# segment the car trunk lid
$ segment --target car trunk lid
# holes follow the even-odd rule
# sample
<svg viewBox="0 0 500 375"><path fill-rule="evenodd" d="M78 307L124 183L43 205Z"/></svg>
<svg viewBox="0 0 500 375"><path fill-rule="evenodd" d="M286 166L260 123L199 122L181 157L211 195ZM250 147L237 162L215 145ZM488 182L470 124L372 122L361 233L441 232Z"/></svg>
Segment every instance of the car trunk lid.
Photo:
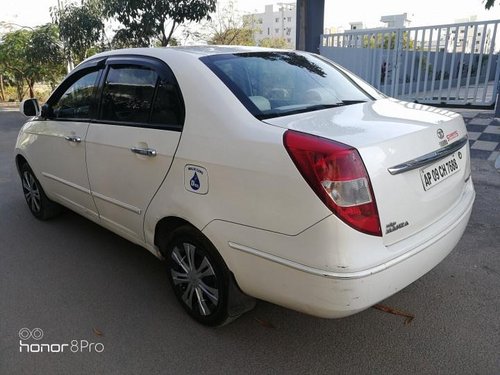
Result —
<svg viewBox="0 0 500 375"><path fill-rule="evenodd" d="M378 208L382 230L384 243L390 245L418 232L435 222L457 203L463 191L465 182L470 174L469 154L466 140L467 134L463 120L460 115L450 111L417 104L398 101L394 99L383 99L370 102L276 118L265 120L270 124L331 139L357 148L367 169L373 188Z"/></svg>

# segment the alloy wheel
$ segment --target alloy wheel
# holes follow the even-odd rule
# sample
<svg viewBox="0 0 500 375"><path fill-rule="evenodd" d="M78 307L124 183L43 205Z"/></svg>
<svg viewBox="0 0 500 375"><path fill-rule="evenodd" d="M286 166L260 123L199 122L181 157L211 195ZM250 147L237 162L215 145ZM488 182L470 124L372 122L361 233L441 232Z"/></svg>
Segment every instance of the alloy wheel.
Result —
<svg viewBox="0 0 500 375"><path fill-rule="evenodd" d="M182 300L191 311L205 317L210 315L216 310L219 303L219 291L216 273L205 251L191 243L183 242L173 247L171 254L172 261L172 266L170 271L174 287L178 292Z"/></svg>
<svg viewBox="0 0 500 375"><path fill-rule="evenodd" d="M39 213L41 208L41 196L39 187L37 182L33 174L28 171L23 171L22 185L25 198L32 212Z"/></svg>

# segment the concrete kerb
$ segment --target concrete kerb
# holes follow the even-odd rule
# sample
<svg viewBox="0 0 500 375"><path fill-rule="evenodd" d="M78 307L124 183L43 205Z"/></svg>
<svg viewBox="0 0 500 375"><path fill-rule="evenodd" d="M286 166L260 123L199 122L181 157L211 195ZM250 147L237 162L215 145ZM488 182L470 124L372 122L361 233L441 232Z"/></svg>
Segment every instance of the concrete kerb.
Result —
<svg viewBox="0 0 500 375"><path fill-rule="evenodd" d="M14 111L19 110L20 102L0 102L0 111Z"/></svg>

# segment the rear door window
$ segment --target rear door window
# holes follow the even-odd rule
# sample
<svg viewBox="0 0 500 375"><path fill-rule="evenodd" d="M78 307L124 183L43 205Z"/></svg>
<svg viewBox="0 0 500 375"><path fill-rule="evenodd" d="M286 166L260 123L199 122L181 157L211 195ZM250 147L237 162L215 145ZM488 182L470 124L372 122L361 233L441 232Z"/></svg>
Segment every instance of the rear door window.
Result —
<svg viewBox="0 0 500 375"><path fill-rule="evenodd" d="M183 118L184 114L182 101L178 92L177 86L173 81L161 78L158 80L156 96L153 105L150 122L153 124L180 125L183 123Z"/></svg>
<svg viewBox="0 0 500 375"><path fill-rule="evenodd" d="M102 88L99 122L173 130L182 130L185 114L184 104L179 86L171 70L164 63L156 62L134 62L129 63L117 62L110 63Z"/></svg>
<svg viewBox="0 0 500 375"><path fill-rule="evenodd" d="M114 122L148 123L149 119L158 78L158 74L153 70L144 67L136 66L110 66L104 86L102 95L101 114L101 119Z"/></svg>

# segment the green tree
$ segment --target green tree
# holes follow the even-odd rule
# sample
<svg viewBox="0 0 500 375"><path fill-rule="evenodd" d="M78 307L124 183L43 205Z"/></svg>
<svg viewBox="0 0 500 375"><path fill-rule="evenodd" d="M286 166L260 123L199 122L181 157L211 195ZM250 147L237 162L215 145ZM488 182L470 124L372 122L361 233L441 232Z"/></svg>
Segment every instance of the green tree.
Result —
<svg viewBox="0 0 500 375"><path fill-rule="evenodd" d="M16 88L18 98L21 102L24 96L24 87L25 83L31 84L32 80L30 76L30 68L26 52L28 48L31 34L33 32L26 30L18 30L5 34L2 38L2 42L0 45L0 62L4 68L10 79Z"/></svg>
<svg viewBox="0 0 500 375"><path fill-rule="evenodd" d="M202 31L200 38L207 41L208 44L221 45L256 45L253 36L255 30L253 26L254 22L253 16L241 16L237 9L236 1L230 0L221 6L218 6L216 12L210 15L211 19L203 24Z"/></svg>
<svg viewBox="0 0 500 375"><path fill-rule="evenodd" d="M59 39L59 34L58 27L53 24L47 24L34 29L31 35L29 44L26 50L26 56L29 64L34 71L32 77L38 81L42 80L47 82L54 86L59 82L65 71L64 66L65 60L62 45Z"/></svg>
<svg viewBox="0 0 500 375"><path fill-rule="evenodd" d="M76 60L77 63L90 56L104 36L104 24L102 11L99 0L84 0L80 6L70 3L66 4L61 8L51 8L52 21L59 26L59 30L60 36L66 48L65 52L69 62Z"/></svg>
<svg viewBox="0 0 500 375"><path fill-rule="evenodd" d="M218 45L238 45L251 46L256 44L253 38L253 32L251 29L240 27L242 28L231 28L223 30L214 34L208 42L209 44Z"/></svg>
<svg viewBox="0 0 500 375"><path fill-rule="evenodd" d="M486 0L485 3L485 9L489 9L488 10L492 7L493 7L494 3L494 0Z"/></svg>
<svg viewBox="0 0 500 375"><path fill-rule="evenodd" d="M139 37L132 33L128 30L124 29L119 29L115 34L111 42L112 49L133 48L144 46L139 42L140 37ZM168 43L169 46L176 46L180 45L178 39L171 37ZM159 40L155 40L152 46L155 47L161 47L161 43Z"/></svg>
<svg viewBox="0 0 500 375"><path fill-rule="evenodd" d="M59 79L63 72L63 55L58 38L57 27L51 24L49 24L33 29L24 29L13 31L3 35L0 45L0 70L6 75L16 88L18 99L22 100L24 96L24 88L27 84L30 97L34 97L34 86L36 82L47 81L53 83Z"/></svg>
<svg viewBox="0 0 500 375"><path fill-rule="evenodd" d="M363 37L363 48L374 48L393 49L396 47L396 33L393 32L389 35L382 32L378 32L378 33ZM414 41L409 38L408 32L404 31L402 35L402 39L401 41L403 49L414 49Z"/></svg>
<svg viewBox="0 0 500 375"><path fill-rule="evenodd" d="M155 41L159 41L161 46L166 46L168 45L173 33L178 26L186 22L193 21L198 22L204 19L210 19L209 13L216 11L216 0L102 0L103 11L106 17L110 18L114 18L122 24L124 27L116 32L120 34L119 42L126 44L148 47L155 44Z"/></svg>
<svg viewBox="0 0 500 375"><path fill-rule="evenodd" d="M111 42L112 48L115 49L129 48L142 47L144 46L141 39L141 36L130 30L124 29L120 29L116 31Z"/></svg>
<svg viewBox="0 0 500 375"><path fill-rule="evenodd" d="M284 49L289 48L289 46L285 38L264 38L259 42L259 46L263 47Z"/></svg>

